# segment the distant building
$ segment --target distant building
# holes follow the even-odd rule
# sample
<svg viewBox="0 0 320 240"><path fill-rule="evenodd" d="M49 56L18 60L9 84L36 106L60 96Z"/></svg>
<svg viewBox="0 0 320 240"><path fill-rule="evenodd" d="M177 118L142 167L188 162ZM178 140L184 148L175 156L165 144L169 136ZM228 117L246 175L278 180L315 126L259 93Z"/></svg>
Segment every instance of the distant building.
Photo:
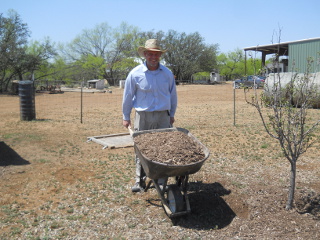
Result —
<svg viewBox="0 0 320 240"><path fill-rule="evenodd" d="M307 71L308 59L311 58L314 60L310 67L309 72L313 73L319 71L320 57L320 38L310 38L312 39L307 39L295 41L267 45L251 47L244 48L245 53L245 57L247 60L247 51L256 51L261 52L262 56L262 64L261 69L266 69L266 73L277 72L298 72L303 73ZM265 64L266 60L266 55L273 54L277 57L276 64L268 65Z"/></svg>
<svg viewBox="0 0 320 240"><path fill-rule="evenodd" d="M89 80L87 81L88 85L88 88L100 89L104 89L105 87L105 81L107 80L103 79L96 79L94 80Z"/></svg>

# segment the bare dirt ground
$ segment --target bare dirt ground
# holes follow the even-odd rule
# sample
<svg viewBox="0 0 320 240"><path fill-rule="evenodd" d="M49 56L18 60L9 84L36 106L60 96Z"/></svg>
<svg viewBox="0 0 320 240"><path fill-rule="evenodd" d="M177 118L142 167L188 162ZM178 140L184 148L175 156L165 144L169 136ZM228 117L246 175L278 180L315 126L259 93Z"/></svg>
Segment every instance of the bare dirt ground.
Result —
<svg viewBox="0 0 320 240"><path fill-rule="evenodd" d="M265 133L256 110L244 102L243 90L236 90L235 103L231 83L219 85L190 85L178 86L179 105L177 110L175 126L187 129L209 148L211 154L199 171L190 176L188 194L192 211L189 215L175 219L167 218L155 189L151 189L145 193L132 194L130 189L134 182L134 149L130 147L126 148L104 149L97 143L87 141L87 137L126 132L121 123L121 105L122 89L113 89L111 93L87 93L84 99L92 104L84 108L84 121L80 124L79 107L80 100L72 93L36 95L37 121L20 121L19 102L18 96L0 96L0 239L7 239L320 239L320 222L316 215L310 213L301 201L309 196L320 194L319 145L318 143L298 160L297 175L296 205L306 211L299 211L298 207L289 211L285 210L289 180L289 164L282 154L277 142ZM310 116L319 115L319 110L312 110ZM235 107L236 111L235 118L233 112Z"/></svg>

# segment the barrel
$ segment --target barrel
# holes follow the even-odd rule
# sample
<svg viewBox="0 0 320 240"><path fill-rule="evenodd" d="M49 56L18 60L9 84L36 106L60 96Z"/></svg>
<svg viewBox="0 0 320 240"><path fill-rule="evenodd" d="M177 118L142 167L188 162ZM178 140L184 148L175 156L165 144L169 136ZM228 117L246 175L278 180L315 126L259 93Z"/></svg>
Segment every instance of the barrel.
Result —
<svg viewBox="0 0 320 240"><path fill-rule="evenodd" d="M34 89L33 82L29 80L24 80L26 81L20 81L19 84L19 88L20 108L20 114L21 120L26 121L30 121L35 119L36 118L35 109L35 93Z"/></svg>

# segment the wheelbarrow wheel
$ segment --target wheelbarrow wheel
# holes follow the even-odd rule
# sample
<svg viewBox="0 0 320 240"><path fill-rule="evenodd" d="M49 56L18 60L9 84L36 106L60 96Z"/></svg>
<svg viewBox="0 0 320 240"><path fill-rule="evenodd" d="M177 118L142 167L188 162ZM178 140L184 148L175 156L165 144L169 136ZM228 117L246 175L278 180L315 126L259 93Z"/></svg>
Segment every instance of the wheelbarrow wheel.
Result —
<svg viewBox="0 0 320 240"><path fill-rule="evenodd" d="M176 213L180 212L185 210L185 204L183 196L180 189L177 185L169 185L167 191L167 200L169 208L173 214Z"/></svg>

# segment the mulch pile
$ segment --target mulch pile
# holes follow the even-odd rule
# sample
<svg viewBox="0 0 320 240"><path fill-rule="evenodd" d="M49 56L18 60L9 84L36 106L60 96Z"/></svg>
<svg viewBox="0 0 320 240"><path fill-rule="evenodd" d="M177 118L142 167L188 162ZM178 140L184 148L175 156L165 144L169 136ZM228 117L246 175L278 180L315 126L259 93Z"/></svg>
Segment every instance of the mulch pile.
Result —
<svg viewBox="0 0 320 240"><path fill-rule="evenodd" d="M316 194L315 192L306 192L302 190L302 193L300 197L296 202L296 208L298 212L302 214L307 213L309 213L313 215L315 219L320 220L320 194Z"/></svg>
<svg viewBox="0 0 320 240"><path fill-rule="evenodd" d="M171 165L185 165L195 163L204 159L205 155L200 145L196 141L186 134L180 131L170 131L166 132L155 132L142 134L138 135L134 138L134 142L138 148L141 153L150 160Z"/></svg>

